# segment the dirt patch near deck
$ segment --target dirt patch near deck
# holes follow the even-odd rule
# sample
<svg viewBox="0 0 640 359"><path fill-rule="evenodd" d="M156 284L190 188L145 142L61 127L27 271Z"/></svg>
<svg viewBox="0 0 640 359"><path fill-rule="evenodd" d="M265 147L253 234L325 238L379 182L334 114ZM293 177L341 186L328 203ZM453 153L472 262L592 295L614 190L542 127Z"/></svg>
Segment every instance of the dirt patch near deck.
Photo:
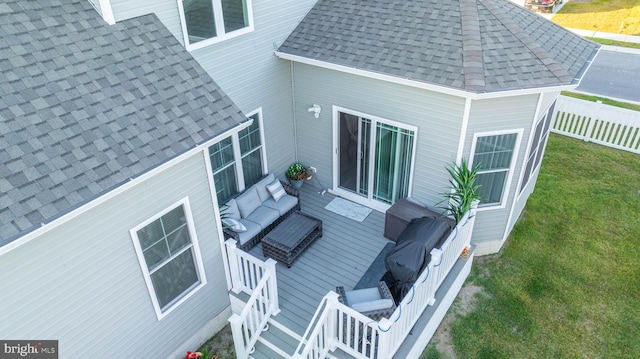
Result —
<svg viewBox="0 0 640 359"><path fill-rule="evenodd" d="M475 308L479 296L488 296L483 287L477 285L470 281L464 284L453 303L434 334L429 346L434 345L436 350L438 351L442 358L451 359L456 359L450 329L454 322L472 312ZM476 273L481 279L490 276L487 266L481 265L486 261L493 260L500 255L487 255L473 258L475 270L481 269Z"/></svg>
<svg viewBox="0 0 640 359"><path fill-rule="evenodd" d="M453 346L450 330L451 325L461 316L465 316L475 308L478 293L483 293L484 288L471 283L466 283L459 292L454 302L443 319L440 325L434 334L432 341L438 351L444 358L455 359L456 357Z"/></svg>
<svg viewBox="0 0 640 359"><path fill-rule="evenodd" d="M209 350L210 356L217 355L218 359L232 359L236 358L235 351L231 329L228 323L222 330L208 340L204 345L197 350L202 351L206 346Z"/></svg>

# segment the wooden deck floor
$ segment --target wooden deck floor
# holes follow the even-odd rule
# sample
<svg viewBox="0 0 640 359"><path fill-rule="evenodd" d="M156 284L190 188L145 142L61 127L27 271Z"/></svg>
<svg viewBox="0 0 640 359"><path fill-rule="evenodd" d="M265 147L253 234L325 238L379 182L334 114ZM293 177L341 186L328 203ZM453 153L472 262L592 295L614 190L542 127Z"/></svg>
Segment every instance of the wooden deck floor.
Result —
<svg viewBox="0 0 640 359"><path fill-rule="evenodd" d="M340 285L344 286L347 290L353 288L385 245L390 241L383 236L384 222L384 214L373 210L362 223L336 214L323 208L335 197L327 192L322 196L312 185L306 184L301 191L300 201L302 211L323 220L323 237L311 244L289 269L279 262L277 266L277 278L281 313L272 318L300 335L304 333L321 299L331 290ZM249 252L257 258L263 258L261 243Z"/></svg>

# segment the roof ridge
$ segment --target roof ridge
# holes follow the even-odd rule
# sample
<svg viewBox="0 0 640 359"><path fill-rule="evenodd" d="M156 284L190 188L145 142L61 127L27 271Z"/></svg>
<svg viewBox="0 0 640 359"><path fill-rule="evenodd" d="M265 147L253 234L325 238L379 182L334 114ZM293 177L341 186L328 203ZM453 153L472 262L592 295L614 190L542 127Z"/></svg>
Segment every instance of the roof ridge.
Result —
<svg viewBox="0 0 640 359"><path fill-rule="evenodd" d="M510 18L506 16L498 16L498 14L506 15L497 5L490 1L484 1L480 0L480 1L490 13L530 51L533 55L541 61L544 66L548 68L551 73L559 80L565 82L570 82L574 79L563 66L557 61L536 41Z"/></svg>
<svg viewBox="0 0 640 359"><path fill-rule="evenodd" d="M461 25L463 70L465 85L469 90L480 91L486 89L485 72L484 66L479 17L476 0L459 0L460 14L460 21Z"/></svg>

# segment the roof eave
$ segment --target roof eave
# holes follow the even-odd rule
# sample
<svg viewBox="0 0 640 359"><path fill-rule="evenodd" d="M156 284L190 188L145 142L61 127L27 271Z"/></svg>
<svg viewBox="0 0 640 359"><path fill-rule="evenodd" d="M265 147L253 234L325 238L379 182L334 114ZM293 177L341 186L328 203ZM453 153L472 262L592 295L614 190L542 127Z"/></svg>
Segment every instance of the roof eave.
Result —
<svg viewBox="0 0 640 359"><path fill-rule="evenodd" d="M291 54L276 50L275 55L282 59L318 67L356 75L388 82L417 88L475 100L515 96L567 90L571 90L577 87L578 83L562 83L551 85L536 87L507 89L496 91L486 91L472 92L460 89L443 86L399 77L356 68Z"/></svg>
<svg viewBox="0 0 640 359"><path fill-rule="evenodd" d="M0 241L0 256L20 246L41 235L47 231L60 225L70 220L125 191L138 184L147 180L158 173L167 169L199 152L204 150L216 142L228 136L249 126L254 122L251 118L234 126L207 140L195 145L191 148L179 154L157 166L149 169L107 190L90 200L80 204L75 207L60 213L44 222L39 225L33 226L15 235L4 240Z"/></svg>
<svg viewBox="0 0 640 359"><path fill-rule="evenodd" d="M595 48L587 59L584 64L575 76L574 79L573 83L575 83L576 87L579 86L580 83L591 66L595 60L595 59L602 49L602 46L597 46L599 47Z"/></svg>

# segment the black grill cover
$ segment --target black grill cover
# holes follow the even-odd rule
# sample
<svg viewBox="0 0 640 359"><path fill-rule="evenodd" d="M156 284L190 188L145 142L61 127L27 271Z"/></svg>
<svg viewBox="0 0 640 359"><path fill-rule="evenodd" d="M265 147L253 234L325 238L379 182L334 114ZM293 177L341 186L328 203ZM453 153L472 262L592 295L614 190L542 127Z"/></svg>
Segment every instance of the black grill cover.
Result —
<svg viewBox="0 0 640 359"><path fill-rule="evenodd" d="M451 222L425 217L412 219L411 221L398 238L395 246L387 255L385 261L385 266L393 281L390 286L394 298L399 302L409 290L421 272L428 264L431 256L430 253L433 248L439 248L451 232L453 228Z"/></svg>

